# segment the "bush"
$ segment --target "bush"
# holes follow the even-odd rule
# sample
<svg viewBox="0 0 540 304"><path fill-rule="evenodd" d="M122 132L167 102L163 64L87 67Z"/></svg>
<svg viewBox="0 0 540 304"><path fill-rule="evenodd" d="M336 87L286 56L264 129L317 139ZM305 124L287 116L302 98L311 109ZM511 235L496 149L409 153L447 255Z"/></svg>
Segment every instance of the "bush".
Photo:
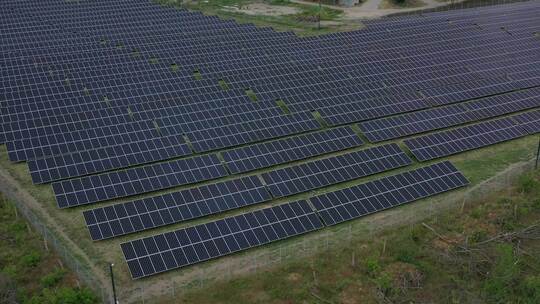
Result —
<svg viewBox="0 0 540 304"><path fill-rule="evenodd" d="M514 255L513 246L506 244L499 244L496 249L497 257L496 255L496 260L484 284L484 291L487 298L495 303L504 303L509 301L512 296L511 291L511 286L519 276L520 270L516 257Z"/></svg>
<svg viewBox="0 0 540 304"><path fill-rule="evenodd" d="M57 290L53 290L45 288L41 294L33 297L28 301L28 304L91 304L98 303L98 299L86 288L81 289L67 288L61 288Z"/></svg>
<svg viewBox="0 0 540 304"><path fill-rule="evenodd" d="M393 292L392 279L389 274L385 273L383 273L375 279L375 282L379 290L386 296L390 296Z"/></svg>
<svg viewBox="0 0 540 304"><path fill-rule="evenodd" d="M63 269L57 269L52 272L48 274L41 278L41 285L46 288L51 287L58 284L64 277L66 273L67 272Z"/></svg>
<svg viewBox="0 0 540 304"><path fill-rule="evenodd" d="M39 252L35 251L33 251L21 257L21 262L23 266L28 267L36 267L40 261L41 259Z"/></svg>
<svg viewBox="0 0 540 304"><path fill-rule="evenodd" d="M523 193L528 194L534 193L540 189L540 182L537 181L534 177L534 176L533 176L529 174L525 175L521 175L518 180L518 190Z"/></svg>
<svg viewBox="0 0 540 304"><path fill-rule="evenodd" d="M372 257L368 257L366 260L366 271L370 276L375 277L375 276L379 271L381 267L377 259L377 258Z"/></svg>
<svg viewBox="0 0 540 304"><path fill-rule="evenodd" d="M16 287L13 281L6 276L0 273L0 303L5 304L13 304L17 303L17 292Z"/></svg>
<svg viewBox="0 0 540 304"><path fill-rule="evenodd" d="M520 290L523 301L523 303L529 303L531 304L536 303L540 303L540 276L533 276L525 278L520 287Z"/></svg>
<svg viewBox="0 0 540 304"><path fill-rule="evenodd" d="M488 235L486 231L484 230L478 230L473 232L470 238L470 242L472 243L476 243L481 242L487 239Z"/></svg>

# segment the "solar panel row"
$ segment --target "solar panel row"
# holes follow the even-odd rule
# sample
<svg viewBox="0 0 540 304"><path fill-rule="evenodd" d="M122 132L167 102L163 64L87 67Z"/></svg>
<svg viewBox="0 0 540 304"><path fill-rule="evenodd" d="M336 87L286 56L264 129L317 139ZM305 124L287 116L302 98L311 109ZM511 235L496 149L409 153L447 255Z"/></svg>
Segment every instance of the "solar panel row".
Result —
<svg viewBox="0 0 540 304"><path fill-rule="evenodd" d="M326 225L333 225L393 207L468 185L467 180L450 162L446 161L440 163L376 180L371 182L314 197L309 199Z"/></svg>
<svg viewBox="0 0 540 304"><path fill-rule="evenodd" d="M272 196L276 198L287 196L358 178L367 176L408 165L412 163L411 159L399 148L397 144L387 144L389 145L379 146L359 151L344 154L272 171L267 173L263 173L262 177L265 181Z"/></svg>
<svg viewBox="0 0 540 304"><path fill-rule="evenodd" d="M90 210L84 212L84 217L92 239L100 240L185 221L196 218L263 202L270 200L271 196L256 176L250 176L233 180L170 193L157 196Z"/></svg>
<svg viewBox="0 0 540 304"><path fill-rule="evenodd" d="M449 162L443 162L342 190L315 197L310 200L316 208L316 213L306 201L299 201L285 204L174 231L128 242L121 244L122 251L127 262L132 276L135 279L186 266L262 245L322 228L326 225L331 225L374 212L451 190L469 184L464 176Z"/></svg>
<svg viewBox="0 0 540 304"><path fill-rule="evenodd" d="M377 142L402 137L457 125L479 120L516 112L540 106L540 88L534 88L480 99L474 101L425 110L402 115L363 122L359 126L370 142Z"/></svg>
<svg viewBox="0 0 540 304"><path fill-rule="evenodd" d="M122 250L133 278L139 278L197 263L243 250L306 233L323 227L322 223L315 213L311 209L306 201L298 201L235 216L213 222L129 242L121 244Z"/></svg>
<svg viewBox="0 0 540 304"><path fill-rule="evenodd" d="M155 191L169 188L175 186L184 185L218 178L228 175L225 169L216 155L204 155L191 158L133 168L125 170L79 178L58 182L52 184L54 194L59 208L63 208L81 205Z"/></svg>
<svg viewBox="0 0 540 304"><path fill-rule="evenodd" d="M405 140L405 144L419 161L425 161L466 151L506 141L524 136L528 134L525 128L513 121L511 117L483 122L459 128Z"/></svg>
<svg viewBox="0 0 540 304"><path fill-rule="evenodd" d="M351 128L347 127L341 127L324 131L258 144L235 149L223 152L222 155L229 169L233 173L241 173L307 158L358 146L363 144L362 140L357 136Z"/></svg>

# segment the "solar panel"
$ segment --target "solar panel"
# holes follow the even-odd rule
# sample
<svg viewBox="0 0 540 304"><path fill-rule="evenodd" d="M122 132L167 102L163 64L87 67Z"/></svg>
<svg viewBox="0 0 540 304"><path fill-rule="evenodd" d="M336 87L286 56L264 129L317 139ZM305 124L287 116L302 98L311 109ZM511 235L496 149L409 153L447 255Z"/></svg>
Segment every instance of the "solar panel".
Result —
<svg viewBox="0 0 540 304"><path fill-rule="evenodd" d="M265 140L318 129L320 126L310 113L297 113L253 121L243 122L235 122L235 124L225 126L218 128L186 133L196 152L202 152L214 150L227 147L231 147L243 144Z"/></svg>
<svg viewBox="0 0 540 304"><path fill-rule="evenodd" d="M98 173L111 170L164 160L191 154L189 147L182 139L176 136L161 137L123 145L111 146L93 150L88 150L76 153L59 155L46 158L42 158L28 161L29 170L34 184L48 183L53 181Z"/></svg>
<svg viewBox="0 0 540 304"><path fill-rule="evenodd" d="M468 180L457 170L451 162L447 161L372 181L363 184L313 197L310 201L316 209L324 224L330 226L376 212L455 189L469 184Z"/></svg>
<svg viewBox="0 0 540 304"><path fill-rule="evenodd" d="M136 279L183 267L251 248L306 233L323 227L323 223L311 209L306 201L298 201L235 216L212 222L128 242L122 243L121 247L132 277Z"/></svg>
<svg viewBox="0 0 540 304"><path fill-rule="evenodd" d="M460 104L442 108L436 108L402 115L363 122L359 126L363 133L370 142L378 142L414 134L442 128L474 120L474 115L468 112L468 108Z"/></svg>
<svg viewBox="0 0 540 304"><path fill-rule="evenodd" d="M149 192L221 177L226 176L227 172L216 155L205 155L196 157L168 162L155 164L114 172L67 180L51 184L59 208L71 207Z"/></svg>
<svg viewBox="0 0 540 304"><path fill-rule="evenodd" d="M270 200L271 196L256 176L252 176L194 188L138 200L90 210L84 212L84 216L91 238L95 241L127 234L184 221L263 202Z"/></svg>
<svg viewBox="0 0 540 304"><path fill-rule="evenodd" d="M540 106L540 91L537 87L532 89L525 90L483 98L469 102L456 104L438 108L434 108L402 115L383 118L364 122L358 125L370 142L378 142L391 139L453 126L473 121L502 115Z"/></svg>
<svg viewBox="0 0 540 304"><path fill-rule="evenodd" d="M336 156L281 169L262 174L270 192L275 198L287 196L354 179L382 172L411 164L411 159L399 148L397 144L387 144L389 145L380 146Z"/></svg>
<svg viewBox="0 0 540 304"><path fill-rule="evenodd" d="M504 119L493 120L459 128L405 140L405 144L419 161L425 161L450 155L494 144L527 135L524 129L518 126L509 118L502 118Z"/></svg>
<svg viewBox="0 0 540 304"><path fill-rule="evenodd" d="M227 166L232 173L241 173L285 163L341 150L362 145L362 140L348 126L314 133L252 145L223 152L222 154Z"/></svg>
<svg viewBox="0 0 540 304"><path fill-rule="evenodd" d="M521 126L530 134L540 133L540 110L536 110L538 111L533 111L520 114L512 117Z"/></svg>

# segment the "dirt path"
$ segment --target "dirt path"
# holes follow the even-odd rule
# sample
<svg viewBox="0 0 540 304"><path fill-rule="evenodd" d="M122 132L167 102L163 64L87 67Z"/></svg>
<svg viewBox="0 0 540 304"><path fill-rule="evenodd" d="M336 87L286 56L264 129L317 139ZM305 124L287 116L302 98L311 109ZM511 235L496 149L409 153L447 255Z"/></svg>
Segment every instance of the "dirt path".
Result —
<svg viewBox="0 0 540 304"><path fill-rule="evenodd" d="M95 279L100 281L101 285L109 289L109 279L105 275L101 269L97 268L83 250L72 240L68 236L60 225L55 221L35 198L22 187L19 184L9 173L2 169L0 169L0 191L7 197L20 203L24 203L34 214L38 215L44 225L55 232L56 236L65 244L72 253L73 254L83 259L82 263L86 266L88 266ZM107 290L107 294L111 294L111 290ZM94 286L88 286L90 287L95 289Z"/></svg>
<svg viewBox="0 0 540 304"><path fill-rule="evenodd" d="M450 2L445 2L434 0L421 0L426 4L420 7L389 9L380 9L379 7L383 0L367 0L360 5L352 7L344 7L328 5L322 5L330 8L343 10L344 14L343 19L347 20L370 19L377 18L397 13L412 12L425 9L431 9L444 6L450 4ZM315 3L299 0L291 0L292 2L311 5ZM458 3L465 0L457 0L452 3Z"/></svg>

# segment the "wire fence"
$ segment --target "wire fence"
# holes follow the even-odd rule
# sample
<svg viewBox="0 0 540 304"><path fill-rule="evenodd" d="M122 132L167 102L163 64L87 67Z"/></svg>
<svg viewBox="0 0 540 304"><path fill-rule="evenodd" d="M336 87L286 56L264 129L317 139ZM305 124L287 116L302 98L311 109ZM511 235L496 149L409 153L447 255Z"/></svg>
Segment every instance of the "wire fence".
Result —
<svg viewBox="0 0 540 304"><path fill-rule="evenodd" d="M348 250L353 262L355 258L355 252L349 245L363 239L372 238L385 229L390 227L401 226L417 223L426 219L432 219L436 221L438 215L445 211L460 213L464 207L487 198L492 198L493 194L509 188L522 173L534 169L535 159L516 164L483 182L464 190L434 197L421 203L415 203L408 212L399 212L398 208L390 209L384 221L379 220L368 217L363 221L354 221L282 242L276 244L249 251L244 254L222 258L218 261L211 262L192 269L178 270L175 276L168 277L158 282L149 282L145 280L135 281L132 288L122 290L120 297L122 303L167 303L184 293L203 288L214 282L226 281L238 276L255 273L278 265L308 257L331 249ZM386 221L391 217L393 221ZM159 285L158 288L152 284Z"/></svg>
<svg viewBox="0 0 540 304"><path fill-rule="evenodd" d="M89 268L88 266L83 264L63 242L61 238L59 237L44 224L43 225L42 219L35 214L34 211L29 208L26 203L21 201L8 193L4 193L6 199L6 203L11 204L16 208L17 216L20 215L26 219L26 220L33 228L37 232L43 237L44 241L43 243L46 250L53 249L60 257L65 266L73 271L76 276L81 283L92 290L103 303L109 303L111 298L108 290L108 286L103 286L103 284Z"/></svg>

